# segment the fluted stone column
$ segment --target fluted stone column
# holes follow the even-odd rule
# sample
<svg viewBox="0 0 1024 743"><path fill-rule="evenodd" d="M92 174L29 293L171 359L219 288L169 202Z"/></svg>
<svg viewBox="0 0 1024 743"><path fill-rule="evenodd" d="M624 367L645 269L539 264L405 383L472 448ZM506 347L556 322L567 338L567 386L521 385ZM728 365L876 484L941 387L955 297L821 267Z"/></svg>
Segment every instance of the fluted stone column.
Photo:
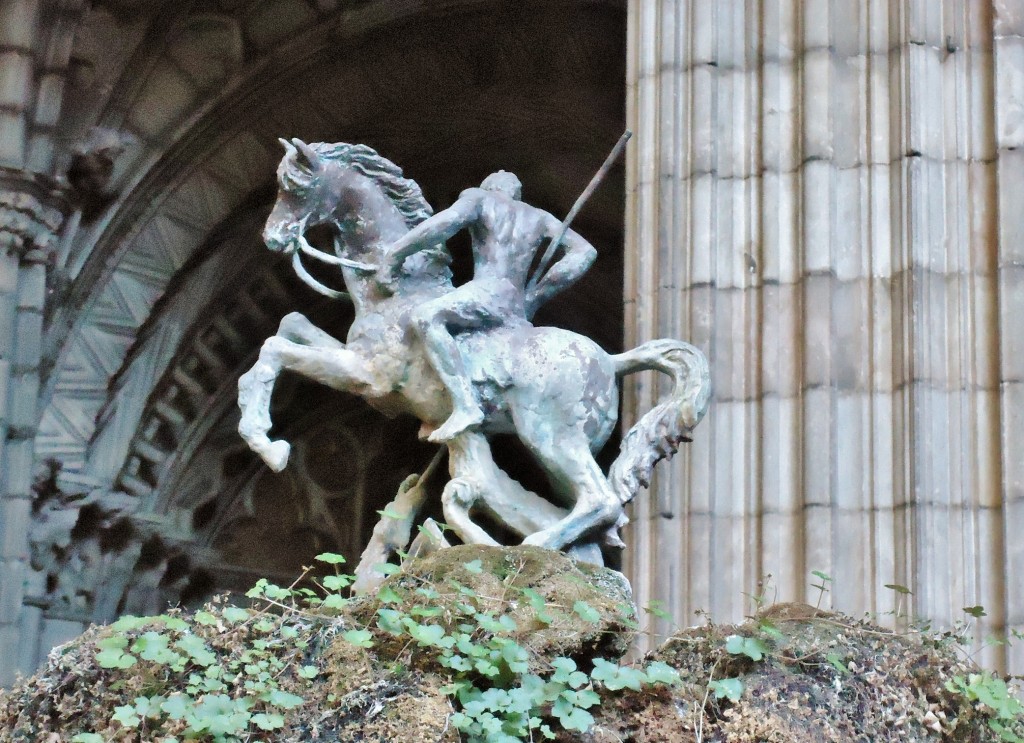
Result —
<svg viewBox="0 0 1024 743"><path fill-rule="evenodd" d="M45 586L34 585L45 578L32 572L29 563L29 533L31 522L34 446L40 390L40 370L44 310L47 299L47 268L54 260L59 233L68 206L64 192L52 177L54 126L59 114L63 90L63 72L68 62L74 30L82 5L81 0L0 0L0 686L10 683L16 670L32 671L39 643L69 636L59 620L45 620L39 607L25 604L26 595L44 593Z"/></svg>
<svg viewBox="0 0 1024 743"><path fill-rule="evenodd" d="M1021 4L967 0L941 4L925 0L766 0L742 3L711 0L630 0L627 122L637 132L627 166L626 345L665 335L692 340L709 353L716 391L712 408L688 451L663 470L636 504L627 563L641 602L661 599L680 624L692 623L699 608L726 622L751 611L749 598L769 573L768 600L817 600L810 573L819 570L834 579L824 603L853 613L907 611L947 625L966 617L961 607L983 605L987 612L978 636L1024 628L1024 549L1015 533L1024 522L1024 344L1017 319L1024 314L1024 117L1024 47ZM627 388L627 421L656 398L652 377ZM1024 671L1024 647L986 649L985 662ZM906 585L914 594L903 600L885 584Z"/></svg>

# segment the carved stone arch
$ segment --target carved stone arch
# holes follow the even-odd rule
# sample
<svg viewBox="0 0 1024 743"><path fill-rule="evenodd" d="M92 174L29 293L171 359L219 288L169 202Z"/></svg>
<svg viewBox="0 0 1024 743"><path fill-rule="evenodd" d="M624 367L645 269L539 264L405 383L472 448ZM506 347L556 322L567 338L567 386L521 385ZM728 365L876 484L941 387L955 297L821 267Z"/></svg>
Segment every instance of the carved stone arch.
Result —
<svg viewBox="0 0 1024 743"><path fill-rule="evenodd" d="M53 477L56 491L84 495L66 507L90 506L89 571L74 587L94 618L200 591L204 570L213 585L237 587L249 576L240 552L225 563L233 535L250 533L260 509L259 489L271 475L245 459L231 424L233 379L287 310L298 309L316 316L318 305L305 287L287 287L280 298L250 297L249 308L273 309L257 322L236 306L245 296L238 274L266 277L266 291L289 273L275 274L257 233L271 197L280 134L315 140L365 141L404 167L438 208L500 166L520 173L530 202L564 215L622 130L623 4L585 0L573 2L518 4L445 3L420 16L397 17L409 8L395 3L385 19L380 2L339 10L335 22L283 42L265 63L252 61L245 23L240 26L247 54L227 93L200 106L201 111L136 162L108 216L81 231L67 265L77 273L64 310L54 315L47 350L52 361L36 443L36 461L59 460L63 469ZM547 316L596 336L611 349L621 343L621 184L613 177L591 201L577 223L603 254L585 284L550 308ZM416 463L412 456L379 466L399 479ZM303 474L304 437L296 434L297 474ZM308 39L317 39L297 57L282 59ZM212 574L211 566L227 564L226 572ZM404 446L412 451L414 426ZM227 23L213 32L231 32Z"/></svg>

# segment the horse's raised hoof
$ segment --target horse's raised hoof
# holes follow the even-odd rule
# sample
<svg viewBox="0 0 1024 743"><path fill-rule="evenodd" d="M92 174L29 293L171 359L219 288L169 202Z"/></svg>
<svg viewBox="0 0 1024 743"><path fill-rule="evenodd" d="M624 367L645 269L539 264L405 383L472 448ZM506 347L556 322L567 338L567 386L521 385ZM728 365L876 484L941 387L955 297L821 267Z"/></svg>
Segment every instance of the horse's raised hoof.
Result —
<svg viewBox="0 0 1024 743"><path fill-rule="evenodd" d="M286 466L289 459L291 446L288 442L281 440L271 442L261 454L263 459L271 470L275 472L281 472Z"/></svg>
<svg viewBox="0 0 1024 743"><path fill-rule="evenodd" d="M557 550L561 547L558 537L559 535L557 531L541 530L525 537L522 542L523 545L527 545L540 547L548 549Z"/></svg>

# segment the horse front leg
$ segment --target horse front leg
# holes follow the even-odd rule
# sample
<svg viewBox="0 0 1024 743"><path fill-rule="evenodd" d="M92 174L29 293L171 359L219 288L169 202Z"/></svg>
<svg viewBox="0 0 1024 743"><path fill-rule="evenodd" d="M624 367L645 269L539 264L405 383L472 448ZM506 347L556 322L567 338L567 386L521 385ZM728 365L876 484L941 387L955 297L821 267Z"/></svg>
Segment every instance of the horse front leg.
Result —
<svg viewBox="0 0 1024 743"><path fill-rule="evenodd" d="M274 385L282 370L291 370L338 390L359 393L369 387L372 381L363 359L297 313L292 313L282 321L278 334L266 340L253 367L240 377L238 384L238 403L242 413L238 429L240 434L252 450L260 456L274 472L280 472L286 466L290 452L290 444L282 440L272 441L268 435L272 425L270 407Z"/></svg>

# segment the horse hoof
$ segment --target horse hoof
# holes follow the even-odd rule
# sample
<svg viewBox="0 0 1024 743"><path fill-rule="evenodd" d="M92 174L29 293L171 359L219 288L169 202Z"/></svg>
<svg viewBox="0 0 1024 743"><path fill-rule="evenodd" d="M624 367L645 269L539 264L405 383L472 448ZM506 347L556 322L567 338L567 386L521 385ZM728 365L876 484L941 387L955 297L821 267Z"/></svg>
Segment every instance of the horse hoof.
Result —
<svg viewBox="0 0 1024 743"><path fill-rule="evenodd" d="M263 459L271 470L275 472L280 472L286 467L290 454L290 444L282 440L278 440L270 443L263 455Z"/></svg>
<svg viewBox="0 0 1024 743"><path fill-rule="evenodd" d="M534 546L549 549L557 549L555 542L554 535L542 530L529 535L523 539L522 544L525 545Z"/></svg>

